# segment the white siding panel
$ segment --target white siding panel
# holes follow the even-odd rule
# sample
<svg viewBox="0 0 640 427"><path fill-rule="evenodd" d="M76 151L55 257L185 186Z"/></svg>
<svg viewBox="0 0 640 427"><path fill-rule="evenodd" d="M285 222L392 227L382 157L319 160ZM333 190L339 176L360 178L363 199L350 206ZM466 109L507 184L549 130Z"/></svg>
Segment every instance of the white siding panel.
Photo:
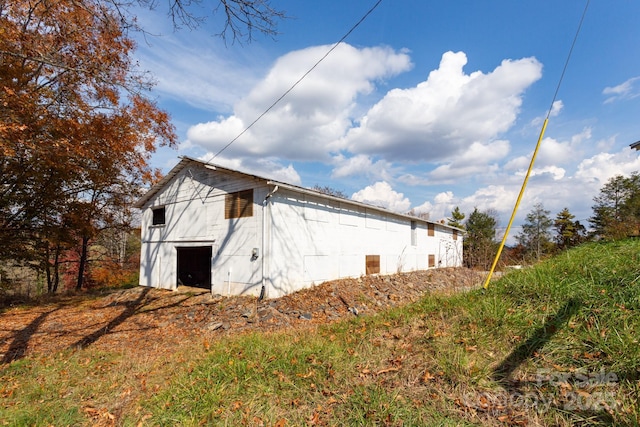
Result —
<svg viewBox="0 0 640 427"><path fill-rule="evenodd" d="M304 215L306 220L311 221L316 221L324 223L329 223L332 215L336 210L335 207L331 206L327 201L311 196L306 196L306 202L304 206Z"/></svg>
<svg viewBox="0 0 640 427"><path fill-rule="evenodd" d="M365 224L367 228L375 230L380 230L385 228L386 216L375 211L367 209L366 212L366 219Z"/></svg>
<svg viewBox="0 0 640 427"><path fill-rule="evenodd" d="M340 270L339 271L339 277L358 277L363 275L366 273L365 264L365 259L363 255L358 255L352 254L350 255L340 255L338 261Z"/></svg>
<svg viewBox="0 0 640 427"><path fill-rule="evenodd" d="M250 255L224 255L220 256L214 261L213 270L214 276L212 292L222 295L259 295L261 288L260 268L261 264L256 260L252 261Z"/></svg>
<svg viewBox="0 0 640 427"><path fill-rule="evenodd" d="M424 270L428 269L428 258L423 254L417 253L419 254L415 254L416 261L415 262L416 268L414 269L419 270Z"/></svg>
<svg viewBox="0 0 640 427"><path fill-rule="evenodd" d="M140 285L166 289L174 289L177 283L175 255L172 251L170 246L165 244L157 244L143 243L141 249L140 278Z"/></svg>
<svg viewBox="0 0 640 427"><path fill-rule="evenodd" d="M185 239L207 239L207 225L208 221L207 214L207 206L198 200L191 200L182 204L182 212L176 212L175 208L173 213L178 235Z"/></svg>
<svg viewBox="0 0 640 427"><path fill-rule="evenodd" d="M392 216L388 216L387 219L386 223L386 227L387 231L396 232L401 232L408 221L409 220L400 219Z"/></svg>
<svg viewBox="0 0 640 427"><path fill-rule="evenodd" d="M340 209L339 222L341 225L358 226L363 226L366 215L363 208L356 207L345 203L341 203Z"/></svg>
<svg viewBox="0 0 640 427"><path fill-rule="evenodd" d="M318 283L324 281L330 280L339 274L336 257L325 255L306 255L304 258L304 281L307 283Z"/></svg>

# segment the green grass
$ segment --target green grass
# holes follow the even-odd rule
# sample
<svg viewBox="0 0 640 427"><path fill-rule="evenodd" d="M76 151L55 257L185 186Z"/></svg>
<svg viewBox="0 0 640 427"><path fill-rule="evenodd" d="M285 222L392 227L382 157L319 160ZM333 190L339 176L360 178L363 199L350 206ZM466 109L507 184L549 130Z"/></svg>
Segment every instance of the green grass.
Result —
<svg viewBox="0 0 640 427"><path fill-rule="evenodd" d="M342 426L366 425L411 426L434 425L640 425L640 344L640 240L591 244L566 252L531 268L509 273L488 288L451 296L430 294L415 304L368 317L360 317L312 330L246 335L221 340L204 349L195 345L155 366L134 363L117 354L95 354L89 349L67 354L24 359L1 368L0 419L11 425L77 425L111 421L120 425L220 425L277 426L323 425ZM120 400L127 387L134 389L135 400L124 406ZM140 386L139 376L148 378L145 387Z"/></svg>

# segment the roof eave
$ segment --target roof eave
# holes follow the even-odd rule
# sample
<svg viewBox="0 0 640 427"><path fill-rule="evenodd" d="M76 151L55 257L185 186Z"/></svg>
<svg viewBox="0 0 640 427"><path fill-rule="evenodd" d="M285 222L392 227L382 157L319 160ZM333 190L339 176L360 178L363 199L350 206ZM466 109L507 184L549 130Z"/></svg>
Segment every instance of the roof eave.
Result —
<svg viewBox="0 0 640 427"><path fill-rule="evenodd" d="M451 229L455 229L465 234L465 230L450 226L437 221L433 221L424 219L410 215L394 212L387 209L349 199L339 197L330 195L314 190L274 180L269 179L256 175L227 168L219 165L206 162L186 156L180 156L181 161L168 172L159 182L154 185L139 199L132 205L137 208L142 209L154 195L187 165L192 162L201 164L210 169L227 171L233 173L239 173L253 178L258 180L265 181L267 185L280 187L303 194L307 194L361 208L368 209L406 219L423 223L431 223Z"/></svg>

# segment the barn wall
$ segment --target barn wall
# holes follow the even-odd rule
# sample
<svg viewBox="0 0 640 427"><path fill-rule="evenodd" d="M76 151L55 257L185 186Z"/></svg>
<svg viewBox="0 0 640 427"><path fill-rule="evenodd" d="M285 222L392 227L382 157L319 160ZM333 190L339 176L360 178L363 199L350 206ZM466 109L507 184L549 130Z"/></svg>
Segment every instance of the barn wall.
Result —
<svg viewBox="0 0 640 427"><path fill-rule="evenodd" d="M357 277L366 274L366 255L379 255L379 274L389 274L429 268L429 255L431 255L435 267L460 266L462 262L462 235L454 241L452 229L437 224L433 225L433 236L429 236L427 223L349 204L281 189L271 198L268 215L269 233L271 241L268 278L270 286L268 297L277 297L328 280L346 277Z"/></svg>
<svg viewBox="0 0 640 427"><path fill-rule="evenodd" d="M157 194L145 205L142 215L142 247L140 285L174 289L177 285L177 247L212 246L211 274L212 292L222 294L258 294L262 285L261 258L254 259L252 255L253 249L262 247L262 202L267 192L267 186L242 174L232 175L209 170L200 165L195 164L182 170ZM224 219L225 194L254 187L253 217ZM153 208L165 207L165 225L152 226Z"/></svg>
<svg viewBox="0 0 640 427"><path fill-rule="evenodd" d="M432 224L433 236L429 236L429 227L427 223L336 200L282 188L275 193L263 209L263 202L271 188L264 180L239 173L211 170L195 162L181 170L156 194L144 206L142 212L142 243L140 285L174 289L177 285L177 247L212 247L211 272L212 292L223 295L260 294L265 270L266 297L274 298L324 281L345 277L356 277L367 274L366 255L378 256L380 274L462 265L462 235L454 241L452 228ZM224 219L225 194L253 188L253 217ZM152 208L165 208L165 225L152 226Z"/></svg>

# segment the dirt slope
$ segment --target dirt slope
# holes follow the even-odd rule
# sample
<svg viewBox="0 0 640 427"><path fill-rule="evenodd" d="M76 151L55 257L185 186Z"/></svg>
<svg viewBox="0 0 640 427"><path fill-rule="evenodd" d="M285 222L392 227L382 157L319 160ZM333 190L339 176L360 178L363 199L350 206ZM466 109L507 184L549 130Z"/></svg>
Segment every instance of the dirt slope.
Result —
<svg viewBox="0 0 640 427"><path fill-rule="evenodd" d="M414 301L426 292L453 292L480 286L484 277L475 271L459 268L447 268L385 276L370 276L332 281L277 299L259 301L254 297L231 297L213 296L202 290L184 287L175 292L141 287L110 292L100 296L79 296L61 297L53 301L29 307L0 308L0 362L8 363L28 355L57 352L65 349L92 346L99 349L124 351L134 357L152 349L158 352L168 352L181 345L184 340L201 339L213 340L217 337L247 331L270 331L290 327L305 327L337 320L349 316L372 314L383 309Z"/></svg>

